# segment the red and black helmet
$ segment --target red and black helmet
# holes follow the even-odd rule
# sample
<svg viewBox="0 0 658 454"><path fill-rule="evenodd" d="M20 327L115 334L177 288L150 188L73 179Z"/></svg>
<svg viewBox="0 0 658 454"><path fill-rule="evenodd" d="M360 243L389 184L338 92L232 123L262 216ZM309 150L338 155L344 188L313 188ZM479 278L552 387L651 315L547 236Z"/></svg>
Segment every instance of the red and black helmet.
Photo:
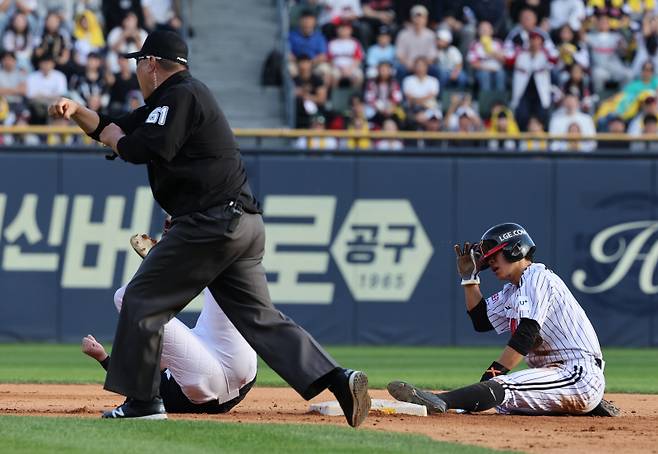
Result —
<svg viewBox="0 0 658 454"><path fill-rule="evenodd" d="M533 254L536 248L535 244L532 239L526 231L521 225L514 223L503 223L490 228L482 235L479 247L482 255L481 258L480 269L484 269L488 268L488 259L501 250L508 262L515 262Z"/></svg>

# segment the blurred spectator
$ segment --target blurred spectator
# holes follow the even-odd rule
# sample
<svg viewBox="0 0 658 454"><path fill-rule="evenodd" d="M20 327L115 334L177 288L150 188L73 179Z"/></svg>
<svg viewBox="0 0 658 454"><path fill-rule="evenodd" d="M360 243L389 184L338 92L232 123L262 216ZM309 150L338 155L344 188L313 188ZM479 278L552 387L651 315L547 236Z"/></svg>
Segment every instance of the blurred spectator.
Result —
<svg viewBox="0 0 658 454"><path fill-rule="evenodd" d="M514 136L518 136L519 132L519 129L514 118L513 113L510 109L503 105L499 105L492 108L491 123L488 132L494 134L498 134ZM488 142L488 148L491 150L514 150L517 148L517 144L516 140L509 138L503 140L495 139L490 139Z"/></svg>
<svg viewBox="0 0 658 454"><path fill-rule="evenodd" d="M119 72L118 59L118 54L125 53L135 52L141 49L143 43L147 36L147 32L138 27L138 16L129 11L124 18L121 25L111 30L107 38L107 44L109 48L107 56L107 65L109 70L114 73ZM136 63L131 59L131 67L134 72L136 69Z"/></svg>
<svg viewBox="0 0 658 454"><path fill-rule="evenodd" d="M36 67L38 62L42 57L47 56L55 61L57 69L65 73L70 72L69 62L71 55L71 49L72 45L69 33L64 28L60 17L56 12L51 12L46 15L43 33L40 39L34 49L32 57L33 66Z"/></svg>
<svg viewBox="0 0 658 454"><path fill-rule="evenodd" d="M290 6L289 15L289 25L291 30L299 28L301 17L306 13L310 13L317 19L323 10L324 6L321 0L303 0L297 2Z"/></svg>
<svg viewBox="0 0 658 454"><path fill-rule="evenodd" d="M361 64L364 58L363 50L359 41L352 37L352 23L348 21L342 21L337 28L337 37L329 42L328 47L328 52L329 60L332 66L332 82L334 86L350 86L354 88L360 88L363 82L363 72L361 68Z"/></svg>
<svg viewBox="0 0 658 454"><path fill-rule="evenodd" d="M634 58L632 68L633 77L638 77L641 72L641 66L645 61L650 60L654 66L658 65L658 17L653 13L648 13L643 17L641 30L636 35L637 51Z"/></svg>
<svg viewBox="0 0 658 454"><path fill-rule="evenodd" d="M289 61L289 71L292 77L297 76L296 60L303 55L311 58L314 66L314 70L322 74L328 80L329 72L329 67L327 64L327 43L325 38L321 32L316 27L316 19L313 13L309 10L305 10L301 15L299 22L299 28L295 30L291 30L288 37L291 53L288 57Z"/></svg>
<svg viewBox="0 0 658 454"><path fill-rule="evenodd" d="M364 115L355 115L349 120L347 131L360 132L368 133L370 129L369 128L369 124L367 120ZM369 149L373 147L372 141L367 137L360 137L358 138L351 138L347 140L347 149Z"/></svg>
<svg viewBox="0 0 658 454"><path fill-rule="evenodd" d="M553 113L550 123L549 130L550 134L562 135L570 132L569 127L574 124L578 126L578 132L585 136L592 136L596 134L596 129L593 120L591 116L580 111L580 104L578 98L571 94L567 94L562 103L562 108ZM578 141L578 149L584 151L593 151L596 147L596 141ZM554 141L555 149L560 149L569 148L569 144L559 143L562 141Z"/></svg>
<svg viewBox="0 0 658 454"><path fill-rule="evenodd" d="M642 138L651 138L651 141L635 141L631 143L631 150L636 151L658 151L658 116L651 114L646 114L643 119Z"/></svg>
<svg viewBox="0 0 658 454"><path fill-rule="evenodd" d="M389 62L383 61L378 66L376 77L367 81L364 93L364 98L366 106L366 114L368 118L377 124L382 125L385 120L394 116L401 117L401 105L403 96L398 82L393 76L393 70L392 66Z"/></svg>
<svg viewBox="0 0 658 454"><path fill-rule="evenodd" d="M17 14L21 14L24 15L28 23L28 27L32 33L36 33L40 28L40 18L37 10L38 4L38 0L14 0L13 5L7 10L8 17L12 17Z"/></svg>
<svg viewBox="0 0 658 454"><path fill-rule="evenodd" d="M447 29L439 29L437 33L437 70L441 86L445 89L450 88L457 88L462 89L467 85L468 79L463 69L463 58L461 53L456 47L451 45L452 41L452 33Z"/></svg>
<svg viewBox="0 0 658 454"><path fill-rule="evenodd" d="M92 52L88 56L86 65L83 73L72 75L69 86L71 98L94 111L99 112L103 109L108 106L110 97L109 92L109 86L102 67L102 60L99 54Z"/></svg>
<svg viewBox="0 0 658 454"><path fill-rule="evenodd" d="M593 16L606 15L610 20L610 27L613 31L630 27L629 18L627 13L628 9L625 4L627 0L588 0L586 7L588 16ZM642 0L637 1L631 0L635 3L641 2Z"/></svg>
<svg viewBox="0 0 658 454"><path fill-rule="evenodd" d="M548 141L542 138L533 138L531 139L525 139L519 142L519 151L548 151ZM527 132L541 137L542 136L546 135L542 122L536 117L530 117L528 121L528 130Z"/></svg>
<svg viewBox="0 0 658 454"><path fill-rule="evenodd" d="M621 117L614 115L608 118L606 131L609 133L623 135L626 131L626 125ZM602 140L598 142L598 149L628 150L629 146L629 141L623 140ZM641 131L641 129L639 129L638 136ZM641 125L642 121L639 122Z"/></svg>
<svg viewBox="0 0 658 454"><path fill-rule="evenodd" d="M416 58L413 74L405 77L402 86L403 93L405 97L408 111L412 118L415 118L417 122L422 124L425 117L425 110L438 109L438 103L437 99L440 87L438 79L428 74L428 63L426 58L420 56Z"/></svg>
<svg viewBox="0 0 658 454"><path fill-rule="evenodd" d="M569 25L564 25L559 29L557 43L559 58L555 67L557 83L562 84L569 78L569 72L571 67L576 64L581 66L585 70L589 69L590 62L589 53L586 44L580 40Z"/></svg>
<svg viewBox="0 0 658 454"><path fill-rule="evenodd" d="M537 26L537 15L532 9L524 8L520 10L519 23L508 34L504 43L504 52L506 60L509 66L513 66L514 59L518 53L529 48L531 35L538 34L543 38L543 52L547 54L549 60L556 61L558 57L558 52L548 33Z"/></svg>
<svg viewBox="0 0 658 454"><path fill-rule="evenodd" d="M459 94L452 94L450 105L445 115L445 125L446 129L453 132L468 133L482 130L482 121L472 105L472 99L470 94L461 95Z"/></svg>
<svg viewBox="0 0 658 454"><path fill-rule="evenodd" d="M323 136L312 136L310 137L299 137L295 142L294 147L298 149L308 149L323 150L338 149L338 142L335 137ZM326 129L324 116L316 115L311 118L311 130L316 131L325 131Z"/></svg>
<svg viewBox="0 0 658 454"><path fill-rule="evenodd" d="M367 66L367 73L368 77L374 77L374 74L368 73L376 70L377 66L382 62L393 62L395 59L395 47L391 44L392 40L391 31L388 26L381 26L378 30L376 42L374 45L370 46L367 52L366 62Z"/></svg>
<svg viewBox="0 0 658 454"><path fill-rule="evenodd" d="M86 62L87 55L91 52L100 52L105 46L105 41L102 29L98 19L92 11L87 9L76 16L73 32L73 36L76 40L74 46L77 64L83 66Z"/></svg>
<svg viewBox="0 0 658 454"><path fill-rule="evenodd" d="M478 26L478 40L473 42L470 47L467 57L468 62L473 71L480 90L491 90L504 91L506 87L506 75L502 64L504 60L502 41L493 38L493 26L487 21L481 21Z"/></svg>
<svg viewBox="0 0 658 454"><path fill-rule="evenodd" d="M400 65L397 69L397 76L401 80L406 76L414 71L415 63L418 57L422 57L426 60L428 64L433 64L436 60L437 56L436 41L436 36L427 26L428 9L421 5L415 5L411 10L411 24L399 32L395 44L397 59Z"/></svg>
<svg viewBox="0 0 658 454"><path fill-rule="evenodd" d="M514 62L514 71L512 87L512 97L511 106L515 113L515 117L522 131L527 130L528 119L532 116L538 117L546 125L548 112L551 102L551 91L550 72L553 66L554 60L551 60L544 46L543 34L532 32L530 36L530 42L529 49L520 52Z"/></svg>
<svg viewBox="0 0 658 454"><path fill-rule="evenodd" d="M655 93L658 88L658 78L655 73L655 68L651 61L647 61L642 66L640 78L628 83L623 89L618 103L615 108L615 113L619 114L623 118L627 119L631 117L636 113L638 106L638 102L641 101L641 96L647 92L651 92Z"/></svg>
<svg viewBox="0 0 658 454"><path fill-rule="evenodd" d="M604 90L607 84L611 81L620 84L624 84L632 79L632 71L621 59L620 53L625 53L627 45L625 39L619 32L611 31L609 18L605 15L601 14L596 18L596 30L587 35L586 41L590 48L591 58L593 84L595 91L599 92Z"/></svg>
<svg viewBox="0 0 658 454"><path fill-rule="evenodd" d="M38 66L39 69L29 74L26 80L26 96L30 111L31 124L46 124L47 120L47 109L49 104L53 102L57 98L66 95L67 91L67 83L65 75L61 72L55 69L55 63L51 56L46 55L39 61Z"/></svg>
<svg viewBox="0 0 658 454"><path fill-rule="evenodd" d="M142 0L141 2L144 18L144 24L145 28L151 31L156 30L167 30L177 32L179 32L182 26L182 22L178 14L174 9L174 6L172 0Z"/></svg>
<svg viewBox="0 0 658 454"><path fill-rule="evenodd" d="M362 21L363 15L363 11L360 0L323 0L324 8L321 12L318 21L323 33L330 40L336 36L338 24L345 22L350 22L354 28L353 33L356 39L360 41L362 45L366 45L370 42L369 29L368 25Z"/></svg>
<svg viewBox="0 0 658 454"><path fill-rule="evenodd" d="M312 66L312 61L309 56L302 55L298 60L298 75L294 78L297 109L296 110L297 116L296 123L296 127L301 128L309 128L311 117L315 115L325 115L325 105L327 98L327 88L321 78L313 73Z"/></svg>
<svg viewBox="0 0 658 454"><path fill-rule="evenodd" d="M640 112L631 120L628 126L628 135L638 136L642 134L643 128L643 120L646 115L658 115L658 103L655 92L651 91L646 91L640 96L641 108ZM608 126L610 122L610 119L608 119Z"/></svg>
<svg viewBox="0 0 658 454"><path fill-rule="evenodd" d="M550 3L550 29L555 30L561 28L566 25L575 31L579 31L586 17L586 9L583 0L552 0Z"/></svg>
<svg viewBox="0 0 658 454"><path fill-rule="evenodd" d="M35 45L36 40L33 34L33 29L31 29L26 15L20 12L16 12L10 19L4 31L2 38L2 49L13 52L16 57L19 68L29 71L32 69L31 58Z"/></svg>
<svg viewBox="0 0 658 454"><path fill-rule="evenodd" d="M579 99L582 111L589 113L593 112L594 108L594 102L598 99L598 95L594 95L593 89L590 77L586 73L581 66L577 64L573 64L570 69L568 78L561 87L562 95L571 94L575 96Z"/></svg>
<svg viewBox="0 0 658 454"><path fill-rule="evenodd" d="M3 51L0 55L0 99L6 99L8 112L3 121L6 124L13 124L16 118L24 108L24 103L23 98L26 91L26 84L25 82L26 76L25 72L19 69L14 54L9 51Z"/></svg>
<svg viewBox="0 0 658 454"><path fill-rule="evenodd" d="M120 27L125 17L129 12L137 16L139 28L144 28L144 20L141 0L102 0L102 12L104 20L105 30L107 34L116 27Z"/></svg>
<svg viewBox="0 0 658 454"><path fill-rule="evenodd" d="M505 0L461 0L461 9L466 19L474 20L473 26L478 25L482 22L487 22L493 27L494 35L504 37L508 8ZM470 43L462 43L466 45Z"/></svg>
<svg viewBox="0 0 658 454"><path fill-rule="evenodd" d="M403 142L401 140L393 138L379 139L375 144L375 148L378 150L402 150L404 146ZM388 132L392 134L399 130L397 122L393 118L388 118L383 122L382 129L383 131Z"/></svg>
<svg viewBox="0 0 658 454"><path fill-rule="evenodd" d="M109 101L109 112L111 116L119 116L131 111L128 104L129 100L129 96L132 92L139 91L139 85L136 74L132 71L129 60L119 56L118 63L120 69L118 73L113 74L108 72L110 86Z"/></svg>
<svg viewBox="0 0 658 454"><path fill-rule="evenodd" d="M536 18L536 23L540 24L540 26L548 28L548 19L551 13L551 5L550 7L551 0L511 0L509 7L510 16L513 22L523 22L523 10L529 10L533 12Z"/></svg>
<svg viewBox="0 0 658 454"><path fill-rule="evenodd" d="M370 36L374 36L375 34L382 26L393 27L395 22L395 13L393 8L394 0L363 0L362 3L363 15L362 19L370 27Z"/></svg>

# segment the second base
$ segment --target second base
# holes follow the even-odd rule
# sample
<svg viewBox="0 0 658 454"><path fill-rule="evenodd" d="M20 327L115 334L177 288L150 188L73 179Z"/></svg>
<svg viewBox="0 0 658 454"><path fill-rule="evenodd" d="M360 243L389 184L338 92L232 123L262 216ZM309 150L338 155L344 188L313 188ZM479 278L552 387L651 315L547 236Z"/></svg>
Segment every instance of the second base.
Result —
<svg viewBox="0 0 658 454"><path fill-rule="evenodd" d="M372 399L371 411L381 412L387 414L404 415L427 416L427 409L425 406L404 402L381 399ZM309 406L310 411L319 413L328 416L342 416L343 412L337 401L328 401L326 402L314 403Z"/></svg>

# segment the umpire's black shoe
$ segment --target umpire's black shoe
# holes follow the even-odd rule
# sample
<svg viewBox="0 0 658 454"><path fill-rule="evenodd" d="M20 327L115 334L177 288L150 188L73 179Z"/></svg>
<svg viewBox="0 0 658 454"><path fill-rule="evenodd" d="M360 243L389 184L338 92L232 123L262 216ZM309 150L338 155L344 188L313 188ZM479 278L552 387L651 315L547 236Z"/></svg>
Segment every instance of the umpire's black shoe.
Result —
<svg viewBox="0 0 658 454"><path fill-rule="evenodd" d="M368 380L367 376L364 372L347 369L343 369L336 377L329 389L335 396L343 411L349 425L356 428L361 425L367 416L371 406L371 399L368 393Z"/></svg>
<svg viewBox="0 0 658 454"><path fill-rule="evenodd" d="M156 397L149 401L145 401L129 398L121 405L114 409L103 413L102 418L107 419L141 419L160 420L167 419L167 415L164 406L163 401L160 397Z"/></svg>
<svg viewBox="0 0 658 454"><path fill-rule="evenodd" d="M408 383L397 381L392 381L387 386L388 393L397 400L424 406L427 408L428 412L432 414L441 413L445 413L447 410L447 404L435 394L428 391L422 390Z"/></svg>

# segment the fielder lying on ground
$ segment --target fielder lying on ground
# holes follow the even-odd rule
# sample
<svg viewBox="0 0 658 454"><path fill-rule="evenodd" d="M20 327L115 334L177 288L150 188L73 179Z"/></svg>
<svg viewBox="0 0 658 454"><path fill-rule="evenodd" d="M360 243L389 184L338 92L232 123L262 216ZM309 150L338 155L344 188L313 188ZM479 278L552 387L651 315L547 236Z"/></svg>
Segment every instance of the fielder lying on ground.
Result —
<svg viewBox="0 0 658 454"><path fill-rule="evenodd" d="M257 367L257 357L255 352L240 334L221 309L209 291L204 289L204 300L202 310L194 328L190 329L176 318L171 319L164 327L161 367L160 395L163 400L167 412L176 413L226 413L243 399L255 382ZM82 339L82 351L98 361L107 370L111 358L91 334ZM143 258L156 243L147 236L143 235L131 238L131 244ZM116 291L114 299L116 307L120 312L125 290L125 286Z"/></svg>
<svg viewBox="0 0 658 454"><path fill-rule="evenodd" d="M619 410L603 398L605 383L603 372L604 362L596 333L585 313L562 280L541 263L533 263L535 244L522 226L511 223L494 226L486 232L478 244L455 245L458 271L462 278L467 310L476 331L481 332L495 330L499 334L510 332L511 337L501 356L486 370L479 383L437 395L401 381L389 382L388 391L396 399L426 406L431 413L443 413L450 409L460 409L473 412L495 408L499 413L535 415L562 414L581 415L618 416ZM485 300L480 292L478 271L490 267L498 279L509 282L498 292ZM506 375L524 359L530 368Z"/></svg>

